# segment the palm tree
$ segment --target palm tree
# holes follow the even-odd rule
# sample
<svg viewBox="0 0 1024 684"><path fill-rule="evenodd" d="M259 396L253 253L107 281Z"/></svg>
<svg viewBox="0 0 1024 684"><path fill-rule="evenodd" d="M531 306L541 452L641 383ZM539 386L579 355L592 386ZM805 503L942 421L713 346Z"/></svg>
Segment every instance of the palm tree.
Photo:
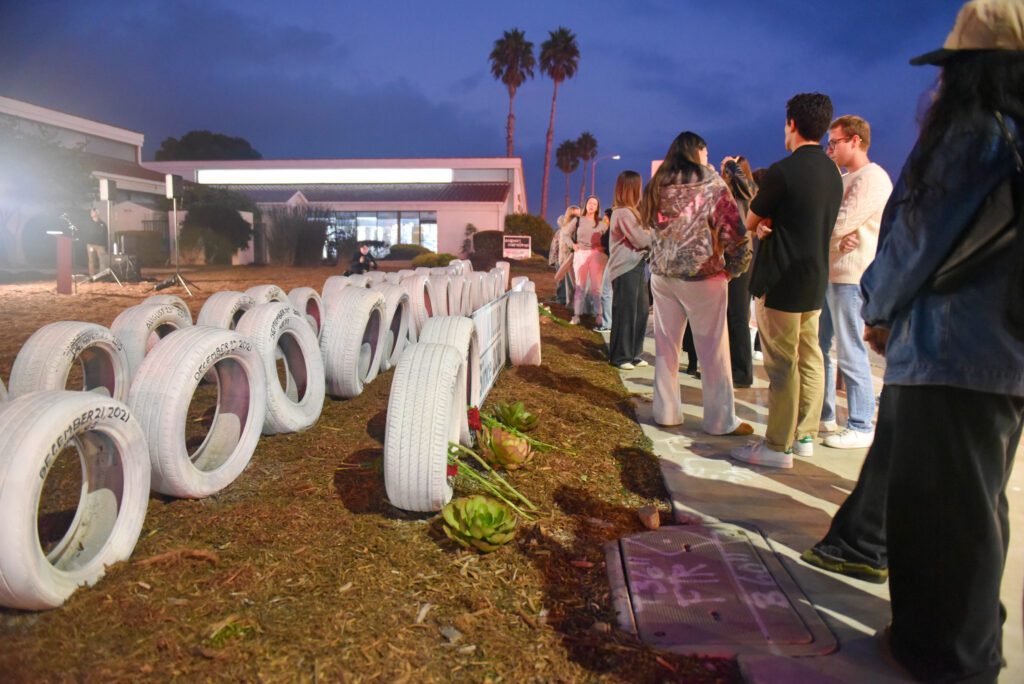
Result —
<svg viewBox="0 0 1024 684"><path fill-rule="evenodd" d="M565 208L568 208L570 201L570 176L579 166L580 161L576 146L576 142L571 140L565 140L560 144L555 153L557 166L565 175Z"/></svg>
<svg viewBox="0 0 1024 684"><path fill-rule="evenodd" d="M548 202L549 174L553 139L557 92L560 83L568 78L573 78L577 70L580 54L575 35L569 29L560 26L557 30L549 32L549 39L542 43L540 51L540 65L541 73L550 77L554 85L549 122L547 133L542 180L541 208L540 215L545 218Z"/></svg>
<svg viewBox="0 0 1024 684"><path fill-rule="evenodd" d="M596 138L589 132L585 132L580 135L576 142L577 150L579 156L583 163L583 171L580 190L580 206L585 209L584 204L587 173L587 164L597 157L598 145Z"/></svg>
<svg viewBox="0 0 1024 684"><path fill-rule="evenodd" d="M506 85L509 96L509 110L507 122L507 157L514 157L514 137L515 117L513 111L513 103L517 89L529 78L533 78L535 62L532 42L526 40L524 32L518 29L504 32L502 38L495 41L490 57L492 75Z"/></svg>

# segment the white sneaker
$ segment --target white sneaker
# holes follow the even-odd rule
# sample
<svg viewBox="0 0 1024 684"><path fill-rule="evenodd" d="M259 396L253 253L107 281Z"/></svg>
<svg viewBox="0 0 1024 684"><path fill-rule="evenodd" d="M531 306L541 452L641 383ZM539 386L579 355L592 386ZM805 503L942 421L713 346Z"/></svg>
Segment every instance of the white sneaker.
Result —
<svg viewBox="0 0 1024 684"><path fill-rule="evenodd" d="M763 361L764 357L763 358L763 353L760 351L754 351L752 355L753 360L759 361Z"/></svg>
<svg viewBox="0 0 1024 684"><path fill-rule="evenodd" d="M857 431L847 428L839 432L825 437L824 442L825 446L837 449L857 449L870 447L874 438L874 431L866 432Z"/></svg>
<svg viewBox="0 0 1024 684"><path fill-rule="evenodd" d="M624 370L631 370L635 369L635 365L630 362L624 362L617 365L617 368Z"/></svg>
<svg viewBox="0 0 1024 684"><path fill-rule="evenodd" d="M839 430L838 423L834 420L830 421L822 421L820 425L820 432L827 433L834 433Z"/></svg>
<svg viewBox="0 0 1024 684"><path fill-rule="evenodd" d="M814 442L813 437L808 436L795 441L794 440L792 450L795 455L803 457L811 457L814 453Z"/></svg>
<svg viewBox="0 0 1024 684"><path fill-rule="evenodd" d="M642 359L638 359L633 362L633 365L637 368L641 368L650 366L648 362Z"/></svg>
<svg viewBox="0 0 1024 684"><path fill-rule="evenodd" d="M578 325L581 319L577 316L573 316L569 321L570 325Z"/></svg>
<svg viewBox="0 0 1024 684"><path fill-rule="evenodd" d="M793 468L792 451L780 452L768 448L763 440L754 440L743 446L731 450L731 457L736 460L754 465L781 468Z"/></svg>

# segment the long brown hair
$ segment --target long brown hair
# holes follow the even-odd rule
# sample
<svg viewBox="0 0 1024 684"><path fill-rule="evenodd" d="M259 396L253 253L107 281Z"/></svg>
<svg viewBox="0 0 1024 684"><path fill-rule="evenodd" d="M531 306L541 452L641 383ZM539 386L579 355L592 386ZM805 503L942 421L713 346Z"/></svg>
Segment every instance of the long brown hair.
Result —
<svg viewBox="0 0 1024 684"><path fill-rule="evenodd" d="M677 173L681 173L685 179L696 175L699 179L703 167L700 161L699 151L707 147L706 142L698 135L690 131L684 131L675 138L669 148L664 160L646 187L642 207L642 220L645 225L654 226L658 211L660 200L660 189L667 179Z"/></svg>
<svg viewBox="0 0 1024 684"><path fill-rule="evenodd" d="M631 170L626 170L619 174L616 181L614 192L613 209L622 208L628 208L640 220L639 206L642 198L642 180L640 174Z"/></svg>

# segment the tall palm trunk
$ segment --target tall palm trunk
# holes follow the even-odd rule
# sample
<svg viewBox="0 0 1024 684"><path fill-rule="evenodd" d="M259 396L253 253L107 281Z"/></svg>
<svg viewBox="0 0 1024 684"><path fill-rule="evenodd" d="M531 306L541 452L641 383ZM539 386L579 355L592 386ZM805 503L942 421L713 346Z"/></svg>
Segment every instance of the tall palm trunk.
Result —
<svg viewBox="0 0 1024 684"><path fill-rule="evenodd" d="M513 105L515 94L515 90L509 88L509 110L507 122L507 150L506 157L514 157L514 140L515 118L513 111Z"/></svg>
<svg viewBox="0 0 1024 684"><path fill-rule="evenodd" d="M554 85L548 129L547 130L546 142L542 180L542 188L540 216L546 220L546 214L548 203L548 198L550 167L553 142L553 133L556 108L557 93L559 82L555 80Z"/></svg>
<svg viewBox="0 0 1024 684"><path fill-rule="evenodd" d="M565 172L565 206L563 209L563 213L569 207L570 203L570 174Z"/></svg>
<svg viewBox="0 0 1024 684"><path fill-rule="evenodd" d="M581 210L585 209L584 205L585 201L585 197L587 174L587 167L588 161L584 159L581 168L582 169L581 182L579 196L579 205Z"/></svg>

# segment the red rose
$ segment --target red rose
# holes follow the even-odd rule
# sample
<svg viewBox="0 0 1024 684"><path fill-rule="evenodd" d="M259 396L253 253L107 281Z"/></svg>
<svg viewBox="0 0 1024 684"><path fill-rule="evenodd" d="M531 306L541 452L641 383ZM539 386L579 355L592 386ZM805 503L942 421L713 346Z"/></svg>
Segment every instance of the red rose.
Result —
<svg viewBox="0 0 1024 684"><path fill-rule="evenodd" d="M456 477L458 473L458 464L447 464L447 477Z"/></svg>
<svg viewBox="0 0 1024 684"><path fill-rule="evenodd" d="M475 407L470 407L467 412L468 418L468 425L471 430L478 431L482 430L482 425L480 411Z"/></svg>

